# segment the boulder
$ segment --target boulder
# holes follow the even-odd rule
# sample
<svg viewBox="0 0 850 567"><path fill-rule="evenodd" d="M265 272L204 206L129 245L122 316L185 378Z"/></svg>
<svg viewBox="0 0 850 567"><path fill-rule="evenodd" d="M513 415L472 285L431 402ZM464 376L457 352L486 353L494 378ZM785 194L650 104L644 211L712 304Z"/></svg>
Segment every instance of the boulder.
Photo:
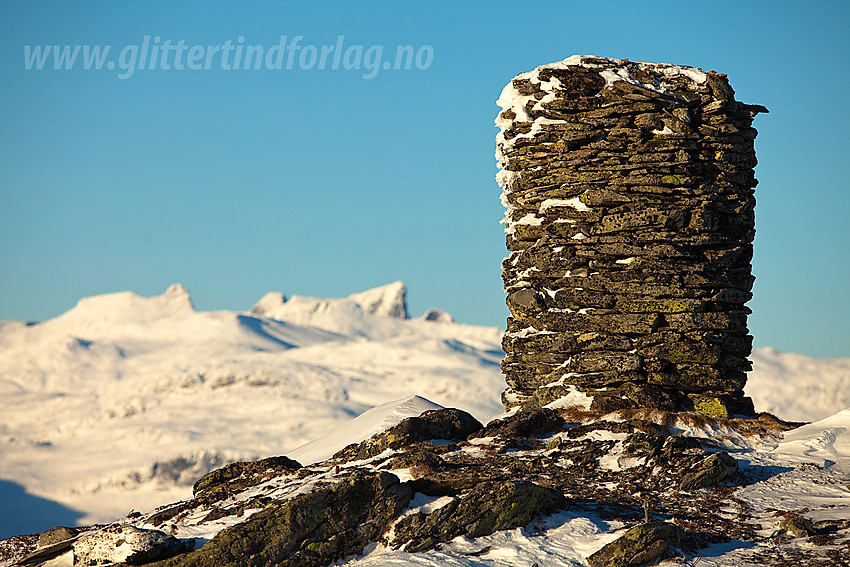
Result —
<svg viewBox="0 0 850 567"><path fill-rule="evenodd" d="M525 526L540 515L551 513L566 506L567 500L562 493L527 481L482 481L470 491L456 498L450 503L427 515L419 513L407 516L394 526L394 538L391 543L395 548L404 545L405 551L416 552L433 548L437 543L448 541L460 535L473 538L488 535L498 531Z"/></svg>
<svg viewBox="0 0 850 567"><path fill-rule="evenodd" d="M138 528L131 525L113 525L78 540L72 545L74 561L74 565L88 566L109 565L116 563L131 565L140 565L167 558L191 550L193 543L179 540L159 530Z"/></svg>
<svg viewBox="0 0 850 567"><path fill-rule="evenodd" d="M57 526L46 531L40 534L38 538L38 546L43 548L75 538L79 531L78 529L71 528L63 526Z"/></svg>
<svg viewBox="0 0 850 567"><path fill-rule="evenodd" d="M684 473L679 485L679 490L686 491L690 491L714 485L727 479L738 470L738 464L736 460L725 452L719 452L713 454L705 459L689 470Z"/></svg>
<svg viewBox="0 0 850 567"><path fill-rule="evenodd" d="M794 537L801 538L816 535L818 531L811 520L797 515L794 515L780 522L779 529Z"/></svg>
<svg viewBox="0 0 850 567"><path fill-rule="evenodd" d="M241 523L223 530L199 550L156 564L160 567L219 567L224 565L298 567L317 567L330 564L348 555L361 554L368 542L375 541L390 521L407 506L413 494L408 484L400 484L396 476L387 472L366 472L358 471L328 486L323 486L284 502L274 503Z"/></svg>
<svg viewBox="0 0 850 567"><path fill-rule="evenodd" d="M523 409L508 417L490 422L484 432L482 436L496 436L506 439L528 438L534 436L545 435L558 432L564 427L566 421L552 408L537 408L535 409Z"/></svg>
<svg viewBox="0 0 850 567"><path fill-rule="evenodd" d="M668 550L669 546L678 540L678 529L675 525L663 522L649 522L634 527L614 541L606 545L587 558L590 567L634 567L645 564L658 558Z"/></svg>
<svg viewBox="0 0 850 567"><path fill-rule="evenodd" d="M429 410L416 417L407 418L385 431L375 435L359 444L352 444L339 451L332 457L336 460L346 461L370 458L379 454L386 450L409 446L417 442L436 440L460 441L483 428L482 424L469 413L455 408L446 408L437 410Z"/></svg>

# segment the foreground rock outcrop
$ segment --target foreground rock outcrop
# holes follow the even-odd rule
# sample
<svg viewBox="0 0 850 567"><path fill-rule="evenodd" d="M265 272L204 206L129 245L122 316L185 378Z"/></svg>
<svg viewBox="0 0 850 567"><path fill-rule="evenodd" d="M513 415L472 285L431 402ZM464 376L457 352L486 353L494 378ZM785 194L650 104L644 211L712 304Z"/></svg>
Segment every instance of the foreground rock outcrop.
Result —
<svg viewBox="0 0 850 567"><path fill-rule="evenodd" d="M459 496L446 505L429 514L419 512L404 517L394 526L392 538L389 543L395 547L403 547L411 553L429 549L460 536L473 538L491 534L497 531L523 527L539 516L567 507L567 499L558 491L523 480L485 480Z"/></svg>
<svg viewBox="0 0 850 567"><path fill-rule="evenodd" d="M718 438L740 447L752 438L770 438L793 426L766 415L750 419L715 420L694 414L644 410L626 410L605 414L573 406L568 408L523 410L483 426L463 411L452 409L429 411L338 452L332 459L303 467L284 456L228 465L197 481L193 499L129 517L119 524L95 530L59 530L44 537L45 544L70 537L63 548L31 556L20 564L38 565L65 549L72 549L76 566L115 563L167 566L324 566L378 547L412 553L452 549L459 535L472 540L503 530L524 529L559 511L592 517L616 530L618 536L583 559L593 566L639 565L660 559L679 557L692 560L713 544L735 539L753 550L750 564L785 566L792 560L813 565L842 565L833 561L850 545L850 522L841 517L816 523L790 514L775 536L762 533L765 516L752 515L735 496L737 490L776 474L772 467L740 469L738 461L718 443ZM155 544L118 558L130 537ZM792 542L813 537L825 545L803 548ZM676 431L706 432L705 437L684 437ZM762 545L770 553L758 555Z"/></svg>
<svg viewBox="0 0 850 567"><path fill-rule="evenodd" d="M81 538L72 544L74 565L95 566L119 564L136 565L143 565L191 550L193 546L192 542L181 541L159 530L138 528L131 525L113 525Z"/></svg>
<svg viewBox="0 0 850 567"><path fill-rule="evenodd" d="M401 484L396 476L384 471L368 472L355 471L336 482L281 502L272 502L243 522L219 532L213 540L198 551L156 564L165 567L177 566L214 567L229 565L254 566L258 567L272 565L299 567L322 566L348 555L362 553L366 544L377 539L386 525L406 507L414 493L409 484Z"/></svg>
<svg viewBox="0 0 850 567"><path fill-rule="evenodd" d="M503 262L503 279L511 314L503 344L506 355L503 365L508 387L502 398L505 406L538 407L564 395L572 385L596 397L599 410L632 407L695 410L711 417L754 413L751 401L742 395L752 342L746 324L753 277L751 267L756 182L753 117L766 108L737 102L725 75L687 67L583 56L576 56L516 76L499 97L497 149L509 255Z"/></svg>
<svg viewBox="0 0 850 567"><path fill-rule="evenodd" d="M678 543L680 539L677 526L664 522L648 522L632 528L619 538L588 557L588 562L591 567L627 567L644 564L656 559L666 553L672 544Z"/></svg>

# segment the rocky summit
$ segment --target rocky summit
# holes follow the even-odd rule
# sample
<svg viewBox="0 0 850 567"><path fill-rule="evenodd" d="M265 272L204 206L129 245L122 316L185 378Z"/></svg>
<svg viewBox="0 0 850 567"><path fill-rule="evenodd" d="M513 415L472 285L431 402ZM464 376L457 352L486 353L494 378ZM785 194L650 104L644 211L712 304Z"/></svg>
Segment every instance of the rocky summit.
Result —
<svg viewBox="0 0 850 567"><path fill-rule="evenodd" d="M593 395L598 409L645 407L694 410L707 415L753 414L752 402L742 395L752 341L746 325L753 278L751 268L756 183L753 117L766 108L737 102L726 76L689 67L585 56L575 56L516 76L499 97L497 151L508 255L503 264L503 279L511 314L503 344L506 355L503 366L508 385L502 399L505 406L540 407L564 395L571 385Z"/></svg>
<svg viewBox="0 0 850 567"><path fill-rule="evenodd" d="M778 474L778 467L754 466L751 457L740 464L734 453L754 440L775 437L794 426L764 413L756 418L714 419L691 413L673 413L656 410L622 410L608 414L573 408L521 410L483 426L470 415L455 409L432 410L405 420L363 442L345 447L329 460L304 466L283 456L229 465L202 478L195 485L194 497L144 514L134 513L114 525L99 529L50 530L38 548L16 564L41 566L61 553L72 554L74 565L154 565L158 567L249 566L324 566L377 549L419 553L434 550L461 555L487 554L487 545L471 551L455 549L459 540L470 542L501 530L528 529L543 517L566 513L589 517L620 534L582 559L593 567L625 567L667 560L674 564L693 564L714 544L733 541L748 552L747 565L845 565L850 546L847 518L837 517L815 523L793 512L774 520L776 510L756 508L738 496L741 490ZM779 531L765 535L763 523L781 520ZM682 429L704 432L702 438L681 436ZM823 471L817 481L829 486L835 480Z"/></svg>

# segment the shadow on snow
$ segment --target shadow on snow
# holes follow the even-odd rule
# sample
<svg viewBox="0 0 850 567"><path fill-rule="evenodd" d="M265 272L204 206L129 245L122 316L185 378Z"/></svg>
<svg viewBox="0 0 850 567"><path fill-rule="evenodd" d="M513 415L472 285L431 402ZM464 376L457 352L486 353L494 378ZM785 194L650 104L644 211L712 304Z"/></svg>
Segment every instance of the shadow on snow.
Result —
<svg viewBox="0 0 850 567"><path fill-rule="evenodd" d="M12 536L39 533L58 525L74 526L85 514L57 502L28 493L22 486L14 482L0 479L0 526L0 539L4 539Z"/></svg>

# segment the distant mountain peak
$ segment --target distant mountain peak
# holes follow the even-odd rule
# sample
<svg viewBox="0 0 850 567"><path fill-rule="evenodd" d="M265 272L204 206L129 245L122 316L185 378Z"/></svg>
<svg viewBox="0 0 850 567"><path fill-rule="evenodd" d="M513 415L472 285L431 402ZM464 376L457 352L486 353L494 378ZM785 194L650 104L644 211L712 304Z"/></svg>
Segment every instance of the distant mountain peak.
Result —
<svg viewBox="0 0 850 567"><path fill-rule="evenodd" d="M409 319L406 303L406 286L401 280L386 285L350 295L348 299L353 301L362 307L364 311L379 316L402 319Z"/></svg>
<svg viewBox="0 0 850 567"><path fill-rule="evenodd" d="M433 308L428 310L422 317L422 319L428 321L432 322L445 323L453 323L454 321L452 316L448 313L440 309Z"/></svg>
<svg viewBox="0 0 850 567"><path fill-rule="evenodd" d="M338 310L342 308L341 302L349 302L348 305L354 304L354 309L358 308L365 312L376 316L400 319L409 319L406 303L407 288L403 282L398 281L385 285L349 295L347 298L331 299L305 298L298 295L288 299L282 292L270 292L266 294L252 307L251 313L280 319L286 311L281 311L281 307L292 299L299 303L312 300L323 304L335 304Z"/></svg>
<svg viewBox="0 0 850 567"><path fill-rule="evenodd" d="M287 298L282 292L268 292L251 308L250 312L257 315L275 318L275 312L277 308L287 302Z"/></svg>
<svg viewBox="0 0 850 567"><path fill-rule="evenodd" d="M129 291L109 293L81 298L72 309L46 323L55 328L62 328L66 332L83 336L98 335L112 332L119 326L134 325L149 325L168 317L176 316L181 317L194 314L195 310L188 292L180 283L174 283L163 294L150 297L143 297Z"/></svg>
<svg viewBox="0 0 850 567"><path fill-rule="evenodd" d="M399 281L342 298L319 298L294 295L287 297L281 292L270 292L263 296L251 309L251 313L267 318L296 324L312 326L343 335L374 338L396 335L402 331L404 319L408 319L405 299L406 285Z"/></svg>
<svg viewBox="0 0 850 567"><path fill-rule="evenodd" d="M194 310L194 306L191 300L191 297L187 289L180 283L175 283L170 285L161 297L166 301L183 307L184 308L187 306Z"/></svg>

